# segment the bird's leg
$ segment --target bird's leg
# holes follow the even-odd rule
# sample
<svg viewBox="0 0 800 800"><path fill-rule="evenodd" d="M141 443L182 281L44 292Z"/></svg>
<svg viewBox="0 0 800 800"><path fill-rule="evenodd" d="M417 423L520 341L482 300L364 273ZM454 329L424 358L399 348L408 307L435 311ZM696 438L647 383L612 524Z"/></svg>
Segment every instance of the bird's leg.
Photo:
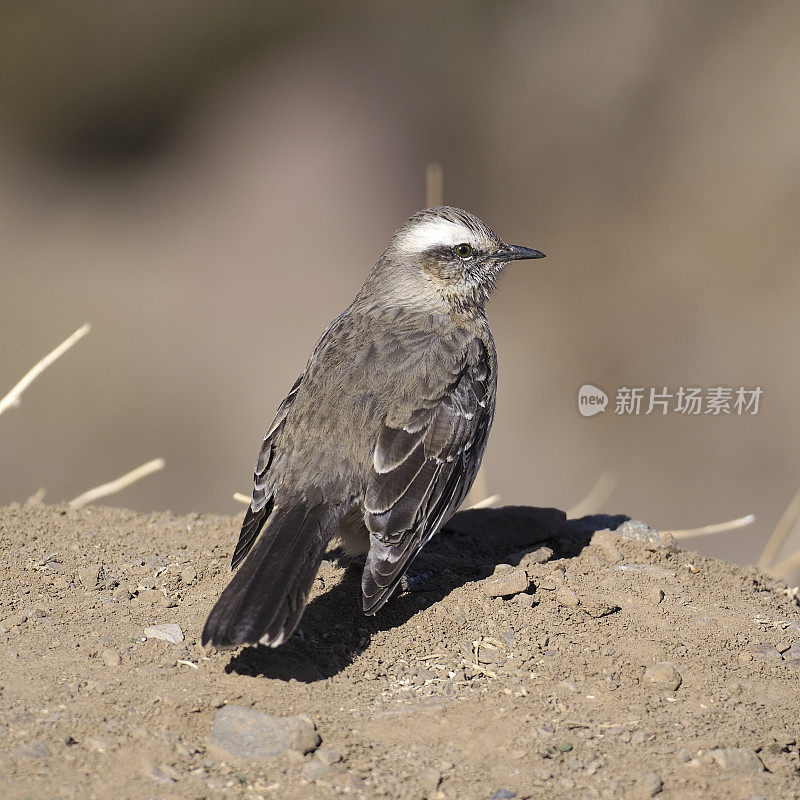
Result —
<svg viewBox="0 0 800 800"><path fill-rule="evenodd" d="M403 592L422 592L429 589L429 580L432 576L432 572L421 572L414 574L410 574L412 570L408 570L402 577L400 581L400 586Z"/></svg>

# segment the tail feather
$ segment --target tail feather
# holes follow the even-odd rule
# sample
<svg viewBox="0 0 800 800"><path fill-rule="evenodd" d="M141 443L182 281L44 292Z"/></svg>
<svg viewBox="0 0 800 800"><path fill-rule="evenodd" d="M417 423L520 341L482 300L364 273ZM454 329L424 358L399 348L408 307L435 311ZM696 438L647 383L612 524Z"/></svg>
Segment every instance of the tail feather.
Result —
<svg viewBox="0 0 800 800"><path fill-rule="evenodd" d="M202 641L220 647L260 643L277 646L287 639L296 628L305 608L310 591L328 542L335 531L343 514L343 508L324 502L310 506L300 501L277 508L241 566L213 608L204 627Z"/></svg>
<svg viewBox="0 0 800 800"><path fill-rule="evenodd" d="M237 544L232 557L231 568L236 569L250 550L255 539L272 512L274 505L274 499L270 496L260 509L254 512L252 505L248 507Z"/></svg>

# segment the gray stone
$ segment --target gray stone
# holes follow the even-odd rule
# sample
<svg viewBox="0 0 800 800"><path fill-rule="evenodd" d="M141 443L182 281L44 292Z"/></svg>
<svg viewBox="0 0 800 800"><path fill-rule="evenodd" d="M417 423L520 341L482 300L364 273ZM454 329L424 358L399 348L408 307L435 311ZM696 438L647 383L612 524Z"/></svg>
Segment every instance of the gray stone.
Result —
<svg viewBox="0 0 800 800"><path fill-rule="evenodd" d="M682 682L682 677L672 663L668 662L660 662L646 668L642 681L643 685L662 690L673 691L678 689Z"/></svg>
<svg viewBox="0 0 800 800"><path fill-rule="evenodd" d="M575 592L568 588L565 587L560 589L556 592L556 600L562 607L573 608L580 605L580 600Z"/></svg>
<svg viewBox="0 0 800 800"><path fill-rule="evenodd" d="M747 748L741 748L728 747L709 750L709 754L715 763L722 769L731 771L760 772L764 770L764 766L753 749Z"/></svg>
<svg viewBox="0 0 800 800"><path fill-rule="evenodd" d="M514 602L523 607L528 608L533 607L534 603L534 599L533 595L525 593L518 593L514 598Z"/></svg>
<svg viewBox="0 0 800 800"><path fill-rule="evenodd" d="M505 660L503 653L497 646L490 642L483 641L478 645L477 656L477 661L481 664L502 664Z"/></svg>
<svg viewBox="0 0 800 800"><path fill-rule="evenodd" d="M663 786L663 782L660 776L656 773L646 773L638 778L635 783L634 792L635 796L644 800L652 797L661 792Z"/></svg>
<svg viewBox="0 0 800 800"><path fill-rule="evenodd" d="M49 757L50 753L46 744L42 739L35 738L11 751L12 756L22 760L37 760Z"/></svg>
<svg viewBox="0 0 800 800"><path fill-rule="evenodd" d="M167 784L175 782L181 779L180 773L179 773L172 767L164 763L158 765L151 768L147 774L149 777L157 782Z"/></svg>
<svg viewBox="0 0 800 800"><path fill-rule="evenodd" d="M335 749L331 748L320 748L316 750L315 755L316 759L326 766L331 766L337 762L341 761L342 757L341 753Z"/></svg>
<svg viewBox="0 0 800 800"><path fill-rule="evenodd" d="M87 589L92 589L96 587L100 574L100 567L97 565L91 565L78 570L77 576L80 583Z"/></svg>
<svg viewBox="0 0 800 800"><path fill-rule="evenodd" d="M212 747L218 747L230 755L247 760L258 761L274 757L292 751L297 751L304 754L311 752L317 748L320 743L320 738L311 719L307 717L278 717L252 709L234 705L226 705L216 713L209 742Z"/></svg>
<svg viewBox="0 0 800 800"><path fill-rule="evenodd" d="M181 572L181 582L187 585L191 585L195 581L197 576L197 572L195 568L191 566L186 566Z"/></svg>
<svg viewBox="0 0 800 800"><path fill-rule="evenodd" d="M628 520L616 529L615 533L622 538L627 539L655 543L659 543L661 538L657 530L654 529L640 520Z"/></svg>
<svg viewBox="0 0 800 800"><path fill-rule="evenodd" d="M132 595L127 585L123 585L121 584L114 589L112 593L112 597L119 602L124 602L130 600Z"/></svg>
<svg viewBox="0 0 800 800"><path fill-rule="evenodd" d="M422 788L428 791L435 791L440 785L442 778L441 774L438 770L431 768L424 768L419 771L417 777Z"/></svg>
<svg viewBox="0 0 800 800"><path fill-rule="evenodd" d="M782 658L780 653L774 645L766 643L751 643L747 645L746 651L751 654L754 659L762 661L780 661Z"/></svg>
<svg viewBox="0 0 800 800"><path fill-rule="evenodd" d="M530 582L524 570L516 569L509 572L503 573L482 582L481 587L484 593L490 597L500 597L516 595L527 590L530 584Z"/></svg>
<svg viewBox="0 0 800 800"><path fill-rule="evenodd" d="M654 605L660 605L665 596L664 590L659 587L655 587L648 592L648 600Z"/></svg>
<svg viewBox="0 0 800 800"><path fill-rule="evenodd" d="M333 767L330 765L326 765L319 761L312 760L304 764L303 771L306 777L310 780L315 781L323 779L330 775L333 771Z"/></svg>
<svg viewBox="0 0 800 800"><path fill-rule="evenodd" d="M615 613L620 610L620 606L605 600L597 599L584 602L581 607L584 612L591 617L596 618L601 618Z"/></svg>
<svg viewBox="0 0 800 800"><path fill-rule="evenodd" d="M624 561L624 556L617 546L618 538L616 534L608 529L602 529L595 532L592 537L592 545L598 548L606 561L612 564L616 564Z"/></svg>
<svg viewBox="0 0 800 800"><path fill-rule="evenodd" d="M168 623L148 627L144 629L144 635L149 639L155 639L167 641L173 643L179 643L184 641L184 635L179 625L172 623Z"/></svg>
<svg viewBox="0 0 800 800"><path fill-rule="evenodd" d="M552 548L544 546L534 546L508 556L509 561L516 564L521 568L526 568L547 562L553 556L553 552Z"/></svg>
<svg viewBox="0 0 800 800"><path fill-rule="evenodd" d="M785 651L782 655L783 660L795 666L800 666L800 644L795 644Z"/></svg>

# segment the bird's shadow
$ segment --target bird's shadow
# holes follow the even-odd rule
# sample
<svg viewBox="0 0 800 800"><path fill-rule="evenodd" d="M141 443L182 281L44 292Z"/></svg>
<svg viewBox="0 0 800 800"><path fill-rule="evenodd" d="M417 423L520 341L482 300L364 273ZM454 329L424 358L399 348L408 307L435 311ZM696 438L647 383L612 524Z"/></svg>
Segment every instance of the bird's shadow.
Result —
<svg viewBox="0 0 800 800"><path fill-rule="evenodd" d="M488 577L498 563L518 564L526 551L545 544L553 549L555 558L574 557L588 544L594 531L615 528L630 518L623 515L597 515L569 521L559 509L515 506L496 509L474 509L457 513L414 560L409 590L397 592L376 616L365 616L361 611L359 595L362 562L350 564L339 580L314 598L307 607L298 630L292 638L279 648L248 647L231 657L226 672L287 680L292 678L309 683L334 676L352 663L356 656L367 648L374 634L403 624L416 613L440 601L464 583ZM327 557L344 563L342 552L334 550Z"/></svg>

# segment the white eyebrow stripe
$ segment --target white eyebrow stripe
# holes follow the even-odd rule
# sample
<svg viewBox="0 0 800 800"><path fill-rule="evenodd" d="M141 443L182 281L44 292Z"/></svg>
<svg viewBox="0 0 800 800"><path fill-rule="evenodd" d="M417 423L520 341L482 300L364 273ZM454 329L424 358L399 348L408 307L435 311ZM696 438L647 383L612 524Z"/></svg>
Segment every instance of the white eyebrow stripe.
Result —
<svg viewBox="0 0 800 800"><path fill-rule="evenodd" d="M420 223L403 233L399 241L399 245L402 249L418 253L434 246L452 246L463 243L475 243L475 234L464 226L444 219L437 219Z"/></svg>

